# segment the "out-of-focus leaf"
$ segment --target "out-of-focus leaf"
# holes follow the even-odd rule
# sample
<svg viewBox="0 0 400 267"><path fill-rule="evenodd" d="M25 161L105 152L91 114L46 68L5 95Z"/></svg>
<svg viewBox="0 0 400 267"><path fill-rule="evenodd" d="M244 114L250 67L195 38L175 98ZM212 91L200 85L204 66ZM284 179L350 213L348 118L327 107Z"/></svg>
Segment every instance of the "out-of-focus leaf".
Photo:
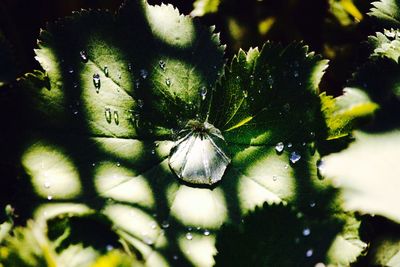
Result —
<svg viewBox="0 0 400 267"><path fill-rule="evenodd" d="M323 93L320 95L322 103L322 109L325 115L329 132L328 139L336 139L350 134L354 126L354 121L360 118L371 115L378 107L378 105L370 100L369 96L363 91L357 88L345 88L341 96L334 98Z"/></svg>
<svg viewBox="0 0 400 267"><path fill-rule="evenodd" d="M329 8L330 12L334 15L342 26L348 26L356 22L360 22L363 18L362 14L354 3L353 0L329 0Z"/></svg>
<svg viewBox="0 0 400 267"><path fill-rule="evenodd" d="M200 17L210 13L214 13L218 11L218 8L220 4L221 0L196 0L193 4L194 8L192 12L191 13L192 16L198 16Z"/></svg>
<svg viewBox="0 0 400 267"><path fill-rule="evenodd" d="M372 3L373 7L369 13L368 14L376 18L386 26L399 27L400 25L400 2L397 0L381 0Z"/></svg>

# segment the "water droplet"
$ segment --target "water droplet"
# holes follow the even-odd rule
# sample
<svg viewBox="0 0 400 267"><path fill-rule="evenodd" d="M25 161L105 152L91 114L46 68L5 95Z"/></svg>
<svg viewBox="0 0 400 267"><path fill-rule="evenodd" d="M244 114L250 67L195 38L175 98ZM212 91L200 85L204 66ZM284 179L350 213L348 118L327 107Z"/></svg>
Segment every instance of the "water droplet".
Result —
<svg viewBox="0 0 400 267"><path fill-rule="evenodd" d="M116 125L119 125L119 116L118 111L115 110L113 114L114 114L114 121Z"/></svg>
<svg viewBox="0 0 400 267"><path fill-rule="evenodd" d="M313 200L312 202L309 203L311 204L309 204L311 208L313 208L317 205L316 204Z"/></svg>
<svg viewBox="0 0 400 267"><path fill-rule="evenodd" d="M293 151L290 156L290 161L294 164L300 160L301 159L301 155L299 154L295 151Z"/></svg>
<svg viewBox="0 0 400 267"><path fill-rule="evenodd" d="M143 237L143 241L148 245L152 245L154 243L153 238L152 240L149 236L145 235Z"/></svg>
<svg viewBox="0 0 400 267"><path fill-rule="evenodd" d="M289 165L287 164L283 167L286 169L290 168L289 167Z"/></svg>
<svg viewBox="0 0 400 267"><path fill-rule="evenodd" d="M188 240L192 240L193 239L193 235L189 232L187 233L186 234L186 239Z"/></svg>
<svg viewBox="0 0 400 267"><path fill-rule="evenodd" d="M98 73L94 73L96 74L93 74L93 83L95 87L97 93L99 93L100 87L101 87L100 76Z"/></svg>
<svg viewBox="0 0 400 267"><path fill-rule="evenodd" d="M117 162L116 165L118 167L122 166L121 165L120 162Z"/></svg>
<svg viewBox="0 0 400 267"><path fill-rule="evenodd" d="M296 217L300 219L301 218L303 217L303 213L301 212L297 212L296 215Z"/></svg>
<svg viewBox="0 0 400 267"><path fill-rule="evenodd" d="M173 255L173 259L176 260L180 259L179 258L177 255Z"/></svg>
<svg viewBox="0 0 400 267"><path fill-rule="evenodd" d="M140 109L143 108L144 104L143 100L142 99L138 99L137 102L137 104Z"/></svg>
<svg viewBox="0 0 400 267"><path fill-rule="evenodd" d="M152 230L153 229L156 229L157 225L157 223L155 222L151 222L150 226Z"/></svg>
<svg viewBox="0 0 400 267"><path fill-rule="evenodd" d="M152 149L151 151L151 155L152 153L154 156L155 152L155 149Z"/></svg>
<svg viewBox="0 0 400 267"><path fill-rule="evenodd" d="M247 90L243 90L243 94L244 98L247 98L248 96L248 91Z"/></svg>
<svg viewBox="0 0 400 267"><path fill-rule="evenodd" d="M290 110L290 105L291 104L288 103L284 104L283 109L287 114Z"/></svg>
<svg viewBox="0 0 400 267"><path fill-rule="evenodd" d="M45 189L46 188L50 188L50 182L46 181L44 184Z"/></svg>
<svg viewBox="0 0 400 267"><path fill-rule="evenodd" d="M292 143L289 142L287 145L288 148L291 148L293 146Z"/></svg>
<svg viewBox="0 0 400 267"><path fill-rule="evenodd" d="M148 73L147 70L143 69L141 69L140 72L140 76L142 79L146 79L148 77Z"/></svg>
<svg viewBox="0 0 400 267"><path fill-rule="evenodd" d="M50 195L48 195L47 198L48 200L52 200L54 198Z"/></svg>
<svg viewBox="0 0 400 267"><path fill-rule="evenodd" d="M92 163L92 166L95 167L96 165L96 163Z"/></svg>
<svg viewBox="0 0 400 267"><path fill-rule="evenodd" d="M309 236L311 232L311 231L309 228L305 228L305 230L304 228L302 232L303 236Z"/></svg>
<svg viewBox="0 0 400 267"><path fill-rule="evenodd" d="M320 262L314 265L316 266L313 267L326 267L326 265L324 263Z"/></svg>
<svg viewBox="0 0 400 267"><path fill-rule="evenodd" d="M280 142L276 144L275 149L278 153L280 153L284 150L284 146L283 142Z"/></svg>
<svg viewBox="0 0 400 267"><path fill-rule="evenodd" d="M275 175L272 177L273 181L277 181L277 178L279 178Z"/></svg>
<svg viewBox="0 0 400 267"><path fill-rule="evenodd" d="M306 252L306 257L311 257L313 254L313 249L308 249Z"/></svg>
<svg viewBox="0 0 400 267"><path fill-rule="evenodd" d="M272 88L272 87L274 83L273 77L270 75L267 77L267 82L270 88Z"/></svg>
<svg viewBox="0 0 400 267"><path fill-rule="evenodd" d="M296 69L294 72L294 76L295 78L299 77L299 73Z"/></svg>
<svg viewBox="0 0 400 267"><path fill-rule="evenodd" d="M165 229L169 227L170 225L168 221L166 220L165 220L161 223L161 227Z"/></svg>
<svg viewBox="0 0 400 267"><path fill-rule="evenodd" d="M88 61L88 59L86 51L82 50L81 52L80 50L80 54L79 52L81 60L83 63L87 63Z"/></svg>
<svg viewBox="0 0 400 267"><path fill-rule="evenodd" d="M310 138L313 139L315 138L315 132L311 131L310 134Z"/></svg>
<svg viewBox="0 0 400 267"><path fill-rule="evenodd" d="M111 123L112 118L111 117L111 112L110 108L105 108L105 117L107 122L110 123Z"/></svg>
<svg viewBox="0 0 400 267"><path fill-rule="evenodd" d="M187 229L188 231L192 231L193 228L192 227L188 227Z"/></svg>
<svg viewBox="0 0 400 267"><path fill-rule="evenodd" d="M107 66L106 67L105 65L103 70L106 77L109 77L109 70Z"/></svg>
<svg viewBox="0 0 400 267"><path fill-rule="evenodd" d="M200 91L200 93L202 100L205 100L207 93L207 88L206 87L202 87Z"/></svg>
<svg viewBox="0 0 400 267"><path fill-rule="evenodd" d="M159 63L160 68L163 70L165 70L166 64L163 60L160 60Z"/></svg>
<svg viewBox="0 0 400 267"><path fill-rule="evenodd" d="M114 249L115 248L111 245L107 245L106 248L107 251L110 251Z"/></svg>
<svg viewBox="0 0 400 267"><path fill-rule="evenodd" d="M118 79L121 79L122 78L122 74L120 73L118 73Z"/></svg>
<svg viewBox="0 0 400 267"><path fill-rule="evenodd" d="M206 229L205 229L203 233L204 233L205 236L209 236L210 235L210 231Z"/></svg>
<svg viewBox="0 0 400 267"><path fill-rule="evenodd" d="M131 72L132 72L133 69L132 64L133 63L128 63L128 71Z"/></svg>
<svg viewBox="0 0 400 267"><path fill-rule="evenodd" d="M171 81L168 77L165 81L166 85L169 87L171 85Z"/></svg>
<svg viewBox="0 0 400 267"><path fill-rule="evenodd" d="M75 71L71 68L69 68L68 72L71 74L75 73L73 72Z"/></svg>

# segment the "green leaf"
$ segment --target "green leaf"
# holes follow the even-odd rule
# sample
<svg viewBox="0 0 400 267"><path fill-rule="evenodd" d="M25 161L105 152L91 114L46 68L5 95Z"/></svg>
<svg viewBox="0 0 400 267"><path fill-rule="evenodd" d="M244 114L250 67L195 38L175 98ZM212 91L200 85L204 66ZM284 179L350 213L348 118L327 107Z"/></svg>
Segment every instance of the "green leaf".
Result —
<svg viewBox="0 0 400 267"><path fill-rule="evenodd" d="M191 13L192 16L196 17L196 16L200 17L211 13L216 13L220 4L221 0L196 0L193 4L194 8Z"/></svg>
<svg viewBox="0 0 400 267"><path fill-rule="evenodd" d="M400 54L400 32L397 30L391 29L393 30L384 30L383 34L377 31L376 36L369 36L368 40L373 49L372 57L386 57L391 59L398 63L399 58Z"/></svg>
<svg viewBox="0 0 400 267"><path fill-rule="evenodd" d="M357 88L344 88L341 96L334 98L323 93L320 95L322 103L322 111L324 112L329 130L328 139L334 139L349 135L353 129L355 120L373 114L378 107L378 105L370 100L369 96L363 91Z"/></svg>
<svg viewBox="0 0 400 267"><path fill-rule="evenodd" d="M288 206L279 205L265 206L261 209L257 209L244 218L243 224L239 226L229 225L222 228L217 240L216 266L245 266L249 265L260 266L275 266L278 262L280 266L316 266L319 262L336 266L347 266L356 259L365 243L351 244L351 238L358 238L358 234L351 233L351 227L347 226L345 230L346 242L342 235L336 236L342 228L344 221L340 218L332 216L316 219L303 214ZM353 229L358 229L358 224L353 225ZM331 245L335 236L337 240ZM351 258L350 254L356 257Z"/></svg>
<svg viewBox="0 0 400 267"><path fill-rule="evenodd" d="M275 144L279 142L302 142L311 140L313 135L323 139L325 128L320 109L320 101L317 95L319 83L327 65L327 61L321 59L313 53L308 53L308 48L299 44L294 44L284 47L276 44L266 43L260 52L256 49L252 49L247 53L240 51L226 70L213 96L210 114L208 120L218 128L222 130L228 143L259 145L266 144Z"/></svg>
<svg viewBox="0 0 400 267"><path fill-rule="evenodd" d="M400 210L397 204L400 200L397 191L399 184L398 175L400 171L396 158L399 150L400 138L400 133L399 129L381 133L375 133L355 132L354 134L356 141L349 146L346 150L326 156L323 160L323 175L333 179L335 185L341 188L346 208L350 210L366 213L381 215L400 223Z"/></svg>
<svg viewBox="0 0 400 267"><path fill-rule="evenodd" d="M329 0L329 10L336 18L342 26L348 26L355 23L355 22L359 22L363 19L363 15L359 10L352 0Z"/></svg>
<svg viewBox="0 0 400 267"><path fill-rule="evenodd" d="M305 214L318 218L324 214L341 212L329 183L318 179L316 164L319 157L312 142L326 139L326 127L318 92L318 85L326 67L326 61L310 52L301 44L293 44L287 47L269 43L260 50L240 51L223 75L223 48L213 30L202 27L170 6L152 6L143 2L127 1L115 17L104 11L83 11L53 24L41 32L37 58L45 71L28 75L20 82L27 105L22 107L25 113L26 139L20 157L25 176L21 186L32 194L23 196L31 203L20 208L40 222L49 220L60 214L82 216L90 212L97 212L106 216L111 220L115 231L124 243L138 250L148 266L210 266L214 264L215 236L225 222L237 223L257 206L267 203L289 202ZM179 133L189 120L208 121L220 130L228 145L227 152L231 160L220 182L212 186L194 186L180 181L168 164L168 157ZM282 141L286 148L277 152L275 146Z"/></svg>
<svg viewBox="0 0 400 267"><path fill-rule="evenodd" d="M372 3L373 7L369 13L367 13L371 16L376 18L386 26L389 26L398 28L400 25L400 10L399 8L400 4L398 0L381 0Z"/></svg>

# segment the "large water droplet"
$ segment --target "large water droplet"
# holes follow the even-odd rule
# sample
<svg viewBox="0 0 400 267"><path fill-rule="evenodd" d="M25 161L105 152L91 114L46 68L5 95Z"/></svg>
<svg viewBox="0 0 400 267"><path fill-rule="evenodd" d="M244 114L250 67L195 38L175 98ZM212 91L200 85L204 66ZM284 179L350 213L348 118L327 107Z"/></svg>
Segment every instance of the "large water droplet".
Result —
<svg viewBox="0 0 400 267"><path fill-rule="evenodd" d="M106 67L105 65L103 70L106 77L109 77L109 70L107 66Z"/></svg>
<svg viewBox="0 0 400 267"><path fill-rule="evenodd" d="M306 257L311 257L313 254L313 249L308 249L306 252Z"/></svg>
<svg viewBox="0 0 400 267"><path fill-rule="evenodd" d="M293 151L290 155L290 161L294 164L300 160L301 159L301 155L299 154L295 151Z"/></svg>
<svg viewBox="0 0 400 267"><path fill-rule="evenodd" d="M99 91L101 86L100 75L97 73L96 72L93 76L93 83L95 87L97 93L99 93Z"/></svg>
<svg viewBox="0 0 400 267"><path fill-rule="evenodd" d="M140 76L142 79L146 79L148 77L148 73L147 70L143 69L141 69L140 72Z"/></svg>
<svg viewBox="0 0 400 267"><path fill-rule="evenodd" d="M113 114L114 116L114 121L116 125L119 125L119 116L118 111L115 110Z"/></svg>
<svg viewBox="0 0 400 267"><path fill-rule="evenodd" d="M189 233L186 233L186 239L188 240L192 240L193 238L193 236L191 232L187 232Z"/></svg>
<svg viewBox="0 0 400 267"><path fill-rule="evenodd" d="M109 108L105 108L105 117L107 122L110 123L111 123L112 118L111 109Z"/></svg>
<svg viewBox="0 0 400 267"><path fill-rule="evenodd" d="M50 195L48 195L47 198L49 201L53 199L54 198Z"/></svg>
<svg viewBox="0 0 400 267"><path fill-rule="evenodd" d="M213 184L221 180L224 173L230 160L225 151L227 150L225 141L220 131L212 125L206 122L202 123L191 119L179 134L179 139L175 142L174 146L171 150L169 157L169 164L171 168L179 178L187 182L197 184Z"/></svg>
<svg viewBox="0 0 400 267"><path fill-rule="evenodd" d="M205 229L203 233L205 236L209 236L210 235L210 231L206 229Z"/></svg>
<svg viewBox="0 0 400 267"><path fill-rule="evenodd" d="M170 78L166 78L165 82L168 87L171 85L171 81Z"/></svg>
<svg viewBox="0 0 400 267"><path fill-rule="evenodd" d="M275 149L278 153L280 153L284 150L284 146L283 142L280 142L276 144Z"/></svg>
<svg viewBox="0 0 400 267"><path fill-rule="evenodd" d="M82 50L81 52L80 50L80 54L79 52L81 60L83 63L87 63L88 61L88 59L86 51Z"/></svg>

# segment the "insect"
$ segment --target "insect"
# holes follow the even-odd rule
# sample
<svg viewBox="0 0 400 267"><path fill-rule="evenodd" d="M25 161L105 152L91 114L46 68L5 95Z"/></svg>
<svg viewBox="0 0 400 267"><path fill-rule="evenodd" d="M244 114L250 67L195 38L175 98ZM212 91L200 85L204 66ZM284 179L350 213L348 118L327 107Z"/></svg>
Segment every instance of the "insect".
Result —
<svg viewBox="0 0 400 267"><path fill-rule="evenodd" d="M169 157L169 166L179 178L187 182L195 184L206 184L211 185L221 180L224 173L231 160L226 153L226 143L220 131L210 123L206 122L202 123L194 120L190 120L185 127L179 134L179 138L171 150Z"/></svg>

